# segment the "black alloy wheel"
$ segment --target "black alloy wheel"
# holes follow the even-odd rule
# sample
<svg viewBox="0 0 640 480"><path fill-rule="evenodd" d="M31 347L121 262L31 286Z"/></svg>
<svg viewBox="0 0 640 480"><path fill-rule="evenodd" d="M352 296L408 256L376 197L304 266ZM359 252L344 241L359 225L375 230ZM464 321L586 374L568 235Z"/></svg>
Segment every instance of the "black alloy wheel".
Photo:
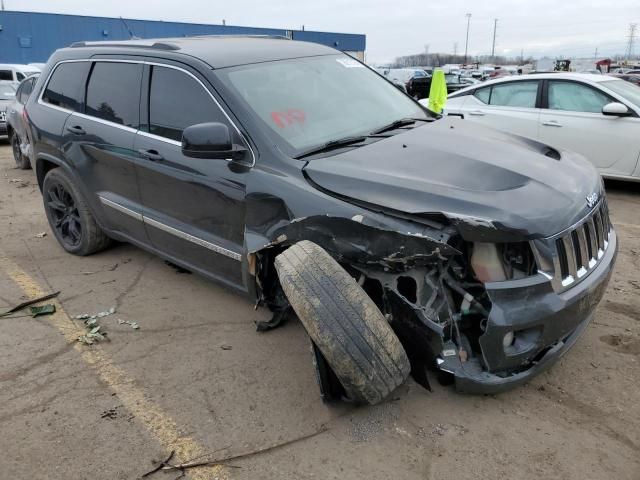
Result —
<svg viewBox="0 0 640 480"><path fill-rule="evenodd" d="M48 185L45 195L45 204L52 220L52 226L55 230L59 239L68 247L73 249L79 246L82 240L83 229L76 200L72 194L68 191L62 183L55 182Z"/></svg>

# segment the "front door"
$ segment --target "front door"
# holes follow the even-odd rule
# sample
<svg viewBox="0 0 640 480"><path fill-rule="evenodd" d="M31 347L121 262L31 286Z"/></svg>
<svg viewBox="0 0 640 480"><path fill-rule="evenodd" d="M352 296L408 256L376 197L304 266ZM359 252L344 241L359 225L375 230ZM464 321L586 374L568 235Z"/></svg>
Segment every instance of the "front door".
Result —
<svg viewBox="0 0 640 480"><path fill-rule="evenodd" d="M188 126L208 122L219 122L227 124L232 132L237 132L214 98L194 74L178 67L149 65L146 72L148 89L145 105L142 110L144 119L141 131L136 135L135 148L139 155L138 176L145 223L150 240L157 250L196 271L242 289L241 264L244 241L244 227L245 209L244 204L246 173L233 173L228 160L197 159L184 156L181 151L182 131ZM238 137L234 142L242 143Z"/></svg>
<svg viewBox="0 0 640 480"><path fill-rule="evenodd" d="M540 140L544 143L582 154L604 174L631 175L636 167L640 147L636 141L640 130L640 119L633 117L616 117L602 115L602 108L607 104L617 100L588 85L574 81L562 80L549 80L547 88L547 108L542 110L540 118Z"/></svg>
<svg viewBox="0 0 640 480"><path fill-rule="evenodd" d="M538 139L538 123L540 110L536 108L538 95L539 81L535 80L515 80L484 87L479 89L465 101L462 113L466 119L477 122L490 127L534 139Z"/></svg>

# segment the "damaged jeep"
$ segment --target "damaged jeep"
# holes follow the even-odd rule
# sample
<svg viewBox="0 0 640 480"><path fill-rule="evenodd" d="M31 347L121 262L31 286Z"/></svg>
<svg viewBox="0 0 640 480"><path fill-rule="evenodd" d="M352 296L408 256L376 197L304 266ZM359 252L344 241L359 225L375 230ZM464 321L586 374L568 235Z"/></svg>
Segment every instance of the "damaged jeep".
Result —
<svg viewBox="0 0 640 480"><path fill-rule="evenodd" d="M26 106L40 188L50 227L65 251L84 256L106 248L112 239L131 242L181 266L242 292L274 313L271 321L258 323L258 330L271 330L295 313L309 335L322 398L374 404L387 398L409 375L428 389L431 375L467 393L495 393L521 384L552 365L573 346L589 323L609 281L617 250L617 236L611 225L602 180L591 164L576 154L430 112L359 61L326 46L272 38L200 37L175 39L82 43L57 51L49 61Z"/></svg>

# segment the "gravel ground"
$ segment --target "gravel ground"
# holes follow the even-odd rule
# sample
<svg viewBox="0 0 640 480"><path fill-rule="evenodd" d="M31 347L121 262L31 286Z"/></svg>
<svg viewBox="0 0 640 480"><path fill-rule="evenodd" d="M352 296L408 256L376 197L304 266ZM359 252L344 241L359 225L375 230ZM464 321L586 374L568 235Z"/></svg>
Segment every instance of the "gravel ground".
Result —
<svg viewBox="0 0 640 480"><path fill-rule="evenodd" d="M640 194L636 185L608 184L610 210L621 242L616 272L594 320L573 350L548 372L519 389L497 396L464 396L438 384L430 394L409 379L387 403L374 407L326 406L318 397L305 333L297 321L269 333L256 334L254 321L268 316L244 299L195 275L179 273L152 255L126 244L83 259L64 254L49 232L33 172L15 170L8 145L0 143L0 253L5 265L16 265L45 290L61 290L60 303L70 316L116 308L116 314L99 319L112 341L96 346L72 346L66 328L78 328L66 316L57 327L48 317L0 319L0 477L16 479L74 478L107 479L135 479L178 445L185 452L215 452L215 458L282 446L232 461L235 467L191 471L192 478L452 479L489 478L538 479L542 478L638 480L640 474ZM27 298L12 273L0 269L0 309ZM138 331L117 319L138 322ZM159 472L155 477L173 479L176 475Z"/></svg>

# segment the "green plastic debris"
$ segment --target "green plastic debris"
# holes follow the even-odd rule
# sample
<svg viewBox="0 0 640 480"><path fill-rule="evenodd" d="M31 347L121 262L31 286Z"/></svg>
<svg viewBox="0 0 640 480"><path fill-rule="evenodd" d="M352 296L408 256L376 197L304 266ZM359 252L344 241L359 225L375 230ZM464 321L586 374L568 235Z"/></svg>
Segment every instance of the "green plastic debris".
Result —
<svg viewBox="0 0 640 480"><path fill-rule="evenodd" d="M29 307L31 316L35 318L42 315L49 315L55 313L56 309L55 305L51 304L47 304L40 306L33 306Z"/></svg>

